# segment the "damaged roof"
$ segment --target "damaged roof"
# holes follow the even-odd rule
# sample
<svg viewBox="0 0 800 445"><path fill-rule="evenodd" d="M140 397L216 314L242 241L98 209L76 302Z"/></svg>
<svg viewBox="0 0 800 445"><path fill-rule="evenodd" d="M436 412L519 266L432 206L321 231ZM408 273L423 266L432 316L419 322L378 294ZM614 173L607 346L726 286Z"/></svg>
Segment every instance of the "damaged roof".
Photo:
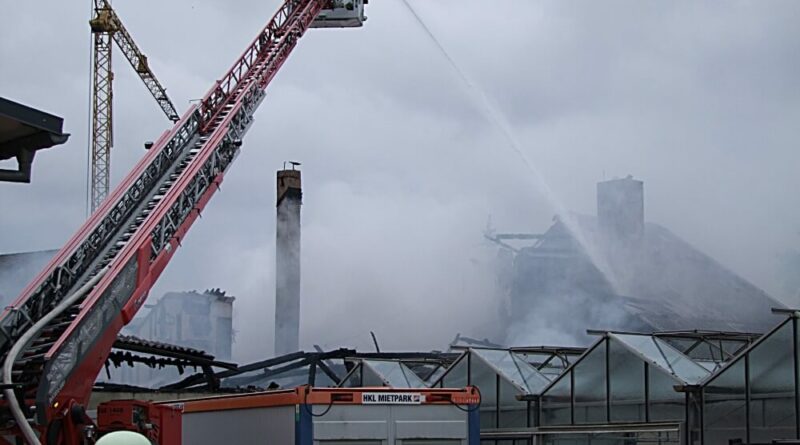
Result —
<svg viewBox="0 0 800 445"><path fill-rule="evenodd" d="M643 331L666 331L695 329L699 327L710 330L763 333L773 326L776 320L770 309L785 307L764 291L691 245L664 227L653 223L646 223L641 241L625 245L609 242L601 235L596 216L574 215L569 226L559 218L534 246L521 249L516 261L524 263L538 257L573 256L581 257L595 269L594 273L605 284L597 287L594 297L610 307L622 307L626 314L618 320L603 319L601 329L631 329Z"/></svg>

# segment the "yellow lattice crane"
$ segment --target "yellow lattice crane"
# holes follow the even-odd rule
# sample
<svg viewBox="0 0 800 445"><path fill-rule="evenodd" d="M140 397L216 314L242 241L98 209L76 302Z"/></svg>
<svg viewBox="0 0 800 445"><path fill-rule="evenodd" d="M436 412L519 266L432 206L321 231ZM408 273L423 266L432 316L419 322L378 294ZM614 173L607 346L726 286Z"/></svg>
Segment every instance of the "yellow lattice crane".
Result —
<svg viewBox="0 0 800 445"><path fill-rule="evenodd" d="M140 50L107 0L94 0L94 16L90 21L90 26L93 37L92 129L91 134L90 196L92 213L96 210L108 194L110 179L110 153L113 146L113 98L112 39L116 44L141 79L162 110L173 123L180 118L165 89L156 78L150 68L146 57Z"/></svg>

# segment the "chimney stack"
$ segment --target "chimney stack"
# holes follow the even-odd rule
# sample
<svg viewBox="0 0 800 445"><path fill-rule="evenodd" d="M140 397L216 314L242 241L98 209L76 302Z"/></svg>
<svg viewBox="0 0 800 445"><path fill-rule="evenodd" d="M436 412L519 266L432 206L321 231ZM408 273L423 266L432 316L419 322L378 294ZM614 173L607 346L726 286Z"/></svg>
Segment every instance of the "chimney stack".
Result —
<svg viewBox="0 0 800 445"><path fill-rule="evenodd" d="M277 207L276 230L276 288L275 297L276 301L275 320L275 356L299 351L300 291L300 251L301 243L300 220L300 211L302 203L301 172L295 168L299 163L291 162L291 169L284 169L277 172Z"/></svg>
<svg viewBox="0 0 800 445"><path fill-rule="evenodd" d="M597 184L597 211L600 230L609 242L624 243L637 242L641 240L644 232L644 213L643 182L635 179L630 175L625 178L606 181Z"/></svg>

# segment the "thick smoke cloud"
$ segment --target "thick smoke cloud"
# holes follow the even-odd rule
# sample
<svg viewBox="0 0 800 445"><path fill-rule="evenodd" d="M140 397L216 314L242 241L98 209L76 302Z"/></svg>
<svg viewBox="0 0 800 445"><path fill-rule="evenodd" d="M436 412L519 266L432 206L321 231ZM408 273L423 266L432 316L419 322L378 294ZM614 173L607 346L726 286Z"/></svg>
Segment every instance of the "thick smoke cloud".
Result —
<svg viewBox="0 0 800 445"><path fill-rule="evenodd" d="M286 159L304 162L303 253L303 311L301 345L370 347L369 330L374 330L385 349L440 348L458 332L477 337L495 334L501 304L493 287L493 249L480 238L489 214L498 230L541 232L555 211L495 128L473 104L451 70L399 1L372 1L368 26L358 30L310 30L272 85L237 162L152 293L221 286L237 297L237 359L246 360L271 354L274 295L274 173ZM663 225L792 306L796 304L777 275L780 254L796 246L800 211L791 191L798 189L798 120L800 112L798 3L732 2L722 6L688 1L666 3L513 1L489 8L486 2L443 0L435 2L410 1L436 36L507 117L523 147L565 208L594 214L594 182L631 173L647 182L646 217ZM32 185L0 184L0 252L60 247L84 219L88 87L88 8L67 2L20 3L6 9L0 18L1 95L65 116L71 142L38 155ZM161 2L114 3L180 110L199 97L221 75L277 7L278 1L213 2L209 0ZM118 181L142 154L142 142L155 139L169 125L118 52L115 56L115 140L112 175Z"/></svg>

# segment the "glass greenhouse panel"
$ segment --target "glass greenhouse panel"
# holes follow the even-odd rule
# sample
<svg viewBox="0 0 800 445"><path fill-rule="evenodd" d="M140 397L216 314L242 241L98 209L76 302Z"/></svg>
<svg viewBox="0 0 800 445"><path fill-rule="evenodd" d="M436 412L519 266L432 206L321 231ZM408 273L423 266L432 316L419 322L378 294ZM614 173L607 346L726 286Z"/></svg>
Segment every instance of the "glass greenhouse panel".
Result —
<svg viewBox="0 0 800 445"><path fill-rule="evenodd" d="M360 365L362 376L362 382L363 386L368 387L372 387L385 386L389 383L384 380L383 376L370 367L366 366L362 363L361 367Z"/></svg>
<svg viewBox="0 0 800 445"><path fill-rule="evenodd" d="M465 354L454 364L449 368L442 378L440 387L449 388L462 388L468 386L468 358Z"/></svg>
<svg viewBox="0 0 800 445"><path fill-rule="evenodd" d="M383 361L369 360L364 362L365 365L382 377L382 380L386 382L390 386L396 388L422 388L426 387L425 382L421 379L410 369L402 363L393 361Z"/></svg>
<svg viewBox="0 0 800 445"><path fill-rule="evenodd" d="M430 385L439 380L442 375L446 372L447 368L444 366L438 366L429 376L426 381Z"/></svg>
<svg viewBox="0 0 800 445"><path fill-rule="evenodd" d="M659 337L661 340L665 341L685 355L695 361L702 361L719 363L727 360L731 356L725 350L721 341L709 340L705 340L701 338L687 338Z"/></svg>
<svg viewBox="0 0 800 445"><path fill-rule="evenodd" d="M723 350L730 356L735 356L749 345L749 343L745 341L728 341L723 340L720 343Z"/></svg>
<svg viewBox="0 0 800 445"><path fill-rule="evenodd" d="M545 426L563 425L567 425L571 424L571 371L562 375L560 379L541 396L541 424Z"/></svg>
<svg viewBox="0 0 800 445"><path fill-rule="evenodd" d="M493 368L481 360L473 356L470 361L470 385L477 386L481 393L480 416L480 428L497 428L497 383L498 375Z"/></svg>
<svg viewBox="0 0 800 445"><path fill-rule="evenodd" d="M336 387L337 383L332 380L328 375L323 372L318 368L317 368L315 376L315 386L320 387Z"/></svg>
<svg viewBox="0 0 800 445"><path fill-rule="evenodd" d="M652 422L665 421L681 421L685 420L686 412L686 399L685 394L674 391L674 386L680 384L676 378L662 371L658 367L650 366L648 374L649 383L648 387L649 391L649 409L650 419Z"/></svg>
<svg viewBox="0 0 800 445"><path fill-rule="evenodd" d="M347 375L340 385L340 387L350 388L363 386L362 383L362 366L359 364Z"/></svg>
<svg viewBox="0 0 800 445"><path fill-rule="evenodd" d="M499 428L522 428L527 427L527 419L528 415L527 410L527 402L523 401L517 400L516 396L520 394L519 389L515 386L501 378L498 390L499 410Z"/></svg>
<svg viewBox="0 0 800 445"><path fill-rule="evenodd" d="M702 401L702 394L694 392L696 393L687 393L685 396L685 405L686 425L688 424L686 431L689 440L687 445L701 445L702 437L702 412L703 408Z"/></svg>
<svg viewBox="0 0 800 445"><path fill-rule="evenodd" d="M750 442L770 442L774 439L795 439L794 343L792 322L790 321L766 338L749 352L750 404Z"/></svg>
<svg viewBox="0 0 800 445"><path fill-rule="evenodd" d="M632 353L623 345L612 338L607 340L609 349L609 379L611 411L611 422L636 422L645 420L645 363L637 356Z"/></svg>
<svg viewBox="0 0 800 445"><path fill-rule="evenodd" d="M552 381L562 373L570 364L576 360L579 355L564 353L557 354L550 352L546 352L514 351L515 356L522 359L536 369L543 375Z"/></svg>
<svg viewBox="0 0 800 445"><path fill-rule="evenodd" d="M574 420L576 424L591 423L602 423L607 421L606 410L606 366L605 341L602 341L581 360L577 362L572 371L574 376Z"/></svg>
<svg viewBox="0 0 800 445"><path fill-rule="evenodd" d="M521 352L515 351L514 353L519 357L523 358L524 360L532 366L542 371L543 370L539 368L546 368L551 362L556 361L560 362L560 360L553 358L553 354L548 352L533 352L527 351Z"/></svg>
<svg viewBox="0 0 800 445"><path fill-rule="evenodd" d="M666 342L656 337L646 335L624 334L610 334L611 337L620 340L634 350L641 354L649 360L667 370L688 384L697 384L711 373L706 368L698 364Z"/></svg>
<svg viewBox="0 0 800 445"><path fill-rule="evenodd" d="M730 441L740 440L746 443L746 425L747 421L746 410L745 362L742 358L734 363L705 385L704 390L703 420L704 424L704 445L728 445Z"/></svg>
<svg viewBox="0 0 800 445"><path fill-rule="evenodd" d="M472 349L472 352L487 363L493 366L499 370L502 377L512 382L529 394L537 394L551 382L532 366L520 357L515 354L505 350Z"/></svg>
<svg viewBox="0 0 800 445"><path fill-rule="evenodd" d="M701 360L695 359L695 362L702 366L706 369L712 374L721 368L725 364L722 362L707 360Z"/></svg>
<svg viewBox="0 0 800 445"><path fill-rule="evenodd" d="M686 353L696 346L697 340L689 338L669 337L660 337L665 341L678 350L688 356L694 359L695 357L690 354L692 353Z"/></svg>

